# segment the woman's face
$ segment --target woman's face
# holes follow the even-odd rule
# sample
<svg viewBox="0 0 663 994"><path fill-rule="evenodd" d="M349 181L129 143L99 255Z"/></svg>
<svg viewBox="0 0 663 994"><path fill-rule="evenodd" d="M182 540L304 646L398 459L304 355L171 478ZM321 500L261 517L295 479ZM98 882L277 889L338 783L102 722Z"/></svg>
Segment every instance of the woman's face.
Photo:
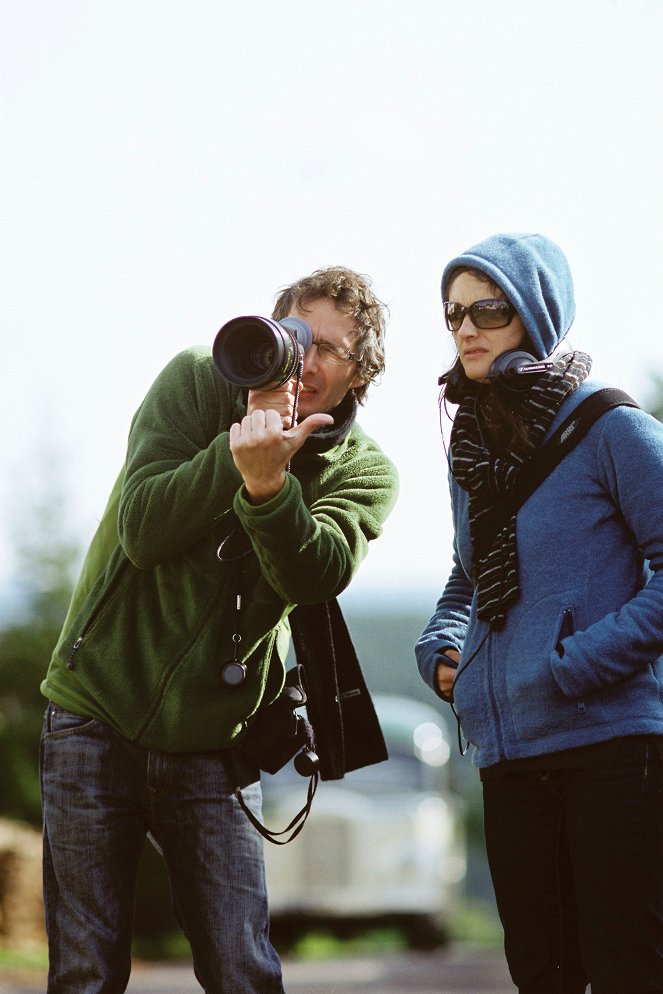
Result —
<svg viewBox="0 0 663 994"><path fill-rule="evenodd" d="M464 372L468 379L477 382L486 382L493 361L502 353L522 347L527 337L524 325L515 311L508 326L495 329L480 329L473 326L469 313L465 314L461 327L453 336ZM469 272L462 272L452 279L448 288L448 296L450 300L468 307L477 300L496 299L505 299L503 294L497 288Z"/></svg>

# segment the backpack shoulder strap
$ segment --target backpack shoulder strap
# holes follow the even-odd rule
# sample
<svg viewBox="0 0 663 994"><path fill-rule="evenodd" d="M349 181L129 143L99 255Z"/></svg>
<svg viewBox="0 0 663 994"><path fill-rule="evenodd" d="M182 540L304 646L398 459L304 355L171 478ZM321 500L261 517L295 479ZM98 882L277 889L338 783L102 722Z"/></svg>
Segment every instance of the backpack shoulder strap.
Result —
<svg viewBox="0 0 663 994"><path fill-rule="evenodd" d="M498 533L557 465L587 433L592 424L605 412L617 406L639 407L636 401L621 389L609 387L596 391L579 404L524 467L515 492L509 497L500 501L493 511L490 532L486 531L480 547L475 547L475 555L484 556L492 545Z"/></svg>
<svg viewBox="0 0 663 994"><path fill-rule="evenodd" d="M517 490L509 504L511 513L519 508L565 456L575 447L587 433L594 422L604 413L617 406L639 407L636 401L623 391L617 388L608 387L596 391L579 404L576 408L560 425L523 470Z"/></svg>

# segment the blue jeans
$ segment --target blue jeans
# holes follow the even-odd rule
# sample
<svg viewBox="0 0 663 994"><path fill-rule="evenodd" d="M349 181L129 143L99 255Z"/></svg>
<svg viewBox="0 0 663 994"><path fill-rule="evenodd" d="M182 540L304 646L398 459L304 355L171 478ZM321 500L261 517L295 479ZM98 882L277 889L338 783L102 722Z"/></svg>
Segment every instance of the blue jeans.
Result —
<svg viewBox="0 0 663 994"><path fill-rule="evenodd" d="M166 753L147 750L129 742L98 720L78 717L51 703L47 709L42 739L41 762L44 827L44 896L50 960L48 994L120 994L126 990L130 974L132 926L138 860L149 830L159 842L167 865L175 913L191 947L195 974L207 994L283 994L280 961L270 942L262 840L238 805L222 753ZM258 770L243 769L243 798L259 817L261 793Z"/></svg>
<svg viewBox="0 0 663 994"><path fill-rule="evenodd" d="M619 741L612 757L595 767L521 771L485 780L483 785L486 846L499 911L505 931L505 950L511 974L520 994L583 994L591 981L592 994L658 994L663 991L663 765L659 738L636 737Z"/></svg>

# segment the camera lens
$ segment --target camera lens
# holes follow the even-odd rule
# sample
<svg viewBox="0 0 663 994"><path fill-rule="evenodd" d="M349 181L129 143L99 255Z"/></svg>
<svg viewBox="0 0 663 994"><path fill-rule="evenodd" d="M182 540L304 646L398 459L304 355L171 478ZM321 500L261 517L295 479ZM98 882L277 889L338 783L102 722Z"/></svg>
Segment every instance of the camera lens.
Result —
<svg viewBox="0 0 663 994"><path fill-rule="evenodd" d="M242 374L246 376L260 378L265 375L265 371L269 371L274 367L276 359L276 351L273 339L260 328L248 326L244 332L241 344L242 352ZM234 343L235 349L240 343Z"/></svg>
<svg viewBox="0 0 663 994"><path fill-rule="evenodd" d="M315 774L319 768L319 757L313 751L304 749L295 756L294 763L295 769L299 775L307 777Z"/></svg>
<svg viewBox="0 0 663 994"><path fill-rule="evenodd" d="M223 325L217 334L213 346L213 357L217 369L226 380L238 386L251 389L261 387L269 389L278 387L295 375L302 350L307 351L312 343L312 333L307 323L298 318L286 318L281 322L258 316L246 316L235 318Z"/></svg>

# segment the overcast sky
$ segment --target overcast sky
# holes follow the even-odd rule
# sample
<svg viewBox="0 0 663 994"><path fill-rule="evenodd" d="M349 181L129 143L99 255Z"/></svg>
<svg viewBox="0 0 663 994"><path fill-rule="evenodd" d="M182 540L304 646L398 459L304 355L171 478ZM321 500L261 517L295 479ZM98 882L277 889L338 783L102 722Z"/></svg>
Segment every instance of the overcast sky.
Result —
<svg viewBox="0 0 663 994"><path fill-rule="evenodd" d="M158 371L180 348L211 341L222 323L240 313L270 313L276 289L320 266L342 263L372 276L376 292L390 307L387 374L371 391L360 421L395 461L401 474L401 500L353 585L356 593L439 592L448 572L451 542L445 467L437 407L437 378L452 356L442 319L438 280L448 258L495 231L540 231L561 244L575 275L578 310L571 341L593 355L595 376L620 385L646 404L654 373L663 374L661 287L663 283L663 3L659 0L309 0L2 0L2 287L0 580L8 586L18 579L14 549L33 499L48 492L65 497L70 527L86 546L123 459L129 420Z"/></svg>

